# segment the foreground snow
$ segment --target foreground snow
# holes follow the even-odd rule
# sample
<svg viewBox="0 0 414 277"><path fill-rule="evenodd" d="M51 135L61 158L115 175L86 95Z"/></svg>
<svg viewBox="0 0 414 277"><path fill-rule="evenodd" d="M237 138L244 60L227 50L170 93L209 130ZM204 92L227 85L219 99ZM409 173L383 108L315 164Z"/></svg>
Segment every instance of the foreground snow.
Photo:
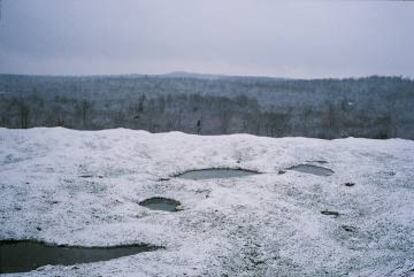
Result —
<svg viewBox="0 0 414 277"><path fill-rule="evenodd" d="M68 266L47 266L18 276L117 276L307 276L341 276L410 276L414 271L414 142L400 139L376 140L350 138L330 141L304 138L265 138L246 135L212 136L195 136L175 132L159 134L121 129L101 131L76 131L59 128L38 128L27 130L0 129L0 239L33 239L59 244L97 246L137 243L148 243L165 246L165 250L143 253L109 261ZM240 178L195 181L176 178L166 178L188 170L214 167L241 168L258 171L264 174ZM185 210L175 213L149 210L136 204L152 196L161 196L179 200ZM332 176L325 177L290 171L280 175L278 171L302 163L309 163L326 167L336 171ZM322 210L338 211L340 216L334 217L321 214ZM346 181L356 183L351 187L345 186ZM328 161L321 165L315 161ZM93 175L87 179L81 175Z"/></svg>

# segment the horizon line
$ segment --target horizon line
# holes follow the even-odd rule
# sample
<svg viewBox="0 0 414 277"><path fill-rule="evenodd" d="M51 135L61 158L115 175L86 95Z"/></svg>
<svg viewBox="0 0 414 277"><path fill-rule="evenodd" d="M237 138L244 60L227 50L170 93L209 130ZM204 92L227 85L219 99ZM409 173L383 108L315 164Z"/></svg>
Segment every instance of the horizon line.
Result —
<svg viewBox="0 0 414 277"><path fill-rule="evenodd" d="M205 73L186 71L172 71L164 73L114 73L92 74L46 74L24 73L12 73L0 72L0 75L38 77L75 78L79 78L86 77L84 78L105 77L159 77L182 78L202 79L239 78L250 78L267 79L290 80L337 80L362 79L375 77L396 78L407 80L414 81L414 75L413 77L402 75L388 75L372 74L356 76L338 77L326 76L328 77L289 77L265 75L244 75L217 73L219 74L209 73Z"/></svg>

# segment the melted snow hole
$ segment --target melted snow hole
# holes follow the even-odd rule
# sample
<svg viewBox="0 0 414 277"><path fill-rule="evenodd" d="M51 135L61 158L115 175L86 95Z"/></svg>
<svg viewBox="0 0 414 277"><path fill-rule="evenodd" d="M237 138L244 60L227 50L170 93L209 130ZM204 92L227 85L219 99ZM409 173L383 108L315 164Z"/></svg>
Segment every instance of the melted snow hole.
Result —
<svg viewBox="0 0 414 277"><path fill-rule="evenodd" d="M289 170L293 170L301 172L306 173L312 174L320 176L329 176L335 173L334 172L334 171L330 169L318 166L307 164L301 164L288 168Z"/></svg>
<svg viewBox="0 0 414 277"><path fill-rule="evenodd" d="M181 204L180 202L175 200L166 198L158 197L154 197L145 200L139 203L139 205L146 207L153 210L160 210L174 212L178 211Z"/></svg>
<svg viewBox="0 0 414 277"><path fill-rule="evenodd" d="M238 169L204 169L200 170L191 170L177 176L177 177L187 179L197 180L204 179L227 178L240 177L244 177L259 174L258 172L248 170Z"/></svg>
<svg viewBox="0 0 414 277"><path fill-rule="evenodd" d="M27 272L35 269L41 266L48 265L72 265L76 264L109 260L124 256L132 255L143 252L152 251L162 248L157 246L136 244L132 245L105 247L90 247L68 246L61 246L33 241L0 241L0 273L23 272Z"/></svg>

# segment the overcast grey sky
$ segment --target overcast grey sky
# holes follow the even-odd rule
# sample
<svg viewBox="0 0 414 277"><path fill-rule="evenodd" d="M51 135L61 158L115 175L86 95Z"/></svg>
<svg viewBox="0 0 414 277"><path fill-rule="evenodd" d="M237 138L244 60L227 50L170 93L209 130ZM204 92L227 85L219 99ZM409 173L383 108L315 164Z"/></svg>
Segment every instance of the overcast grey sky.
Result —
<svg viewBox="0 0 414 277"><path fill-rule="evenodd" d="M236 75L259 75L308 78L321 77L339 77L376 75L399 75L414 77L414 2L380 1L286 1L264 0L105 0L3 0L0 28L0 73L50 74L67 75L141 73L164 73L174 71L188 71L204 73L218 73Z"/></svg>

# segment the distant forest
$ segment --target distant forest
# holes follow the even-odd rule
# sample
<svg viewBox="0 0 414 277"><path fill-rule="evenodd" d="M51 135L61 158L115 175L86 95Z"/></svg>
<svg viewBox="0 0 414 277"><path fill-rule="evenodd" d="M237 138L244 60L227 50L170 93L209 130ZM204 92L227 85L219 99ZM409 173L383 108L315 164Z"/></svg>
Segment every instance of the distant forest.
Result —
<svg viewBox="0 0 414 277"><path fill-rule="evenodd" d="M8 75L2 74L0 78L0 126L10 128L28 128L40 126L61 126L69 128L85 130L95 130L121 127L147 130L151 132L163 132L173 130L205 135L217 134L246 133L271 137L300 136L332 139L351 136L383 139L396 137L414 139L414 80L395 77L371 77L355 79L330 79L304 80L250 77L150 75L102 76L78 77L63 77Z"/></svg>

